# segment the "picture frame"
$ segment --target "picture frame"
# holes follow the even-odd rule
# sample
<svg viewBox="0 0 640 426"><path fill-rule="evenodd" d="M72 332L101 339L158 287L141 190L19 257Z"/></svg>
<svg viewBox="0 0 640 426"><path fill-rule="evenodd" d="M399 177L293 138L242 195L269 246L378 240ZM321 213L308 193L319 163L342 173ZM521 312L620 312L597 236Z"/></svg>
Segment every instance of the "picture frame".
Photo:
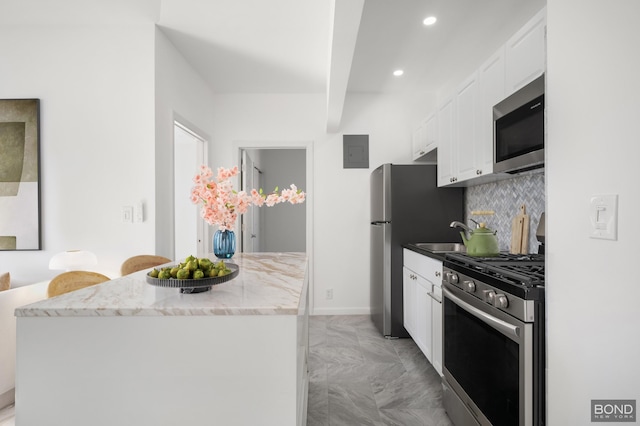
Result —
<svg viewBox="0 0 640 426"><path fill-rule="evenodd" d="M0 99L0 250L41 250L41 239L40 174L40 99Z"/></svg>

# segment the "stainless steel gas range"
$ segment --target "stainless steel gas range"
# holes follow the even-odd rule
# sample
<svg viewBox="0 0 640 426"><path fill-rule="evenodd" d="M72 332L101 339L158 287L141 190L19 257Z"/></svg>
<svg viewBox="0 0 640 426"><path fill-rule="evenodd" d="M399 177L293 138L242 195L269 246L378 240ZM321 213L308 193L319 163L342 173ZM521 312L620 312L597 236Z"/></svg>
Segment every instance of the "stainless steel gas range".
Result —
<svg viewBox="0 0 640 426"><path fill-rule="evenodd" d="M443 264L443 370L444 406L455 426L479 425L510 426L540 426L545 424L545 350L544 255L537 254L525 255L501 254L495 257L481 258L455 253L447 255Z"/></svg>

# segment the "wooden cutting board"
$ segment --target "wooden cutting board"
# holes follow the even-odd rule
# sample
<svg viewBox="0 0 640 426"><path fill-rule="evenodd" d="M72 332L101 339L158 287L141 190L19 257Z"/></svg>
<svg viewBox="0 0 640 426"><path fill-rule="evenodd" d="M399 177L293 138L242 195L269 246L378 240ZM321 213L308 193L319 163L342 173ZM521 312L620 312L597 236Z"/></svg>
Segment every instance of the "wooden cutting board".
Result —
<svg viewBox="0 0 640 426"><path fill-rule="evenodd" d="M525 205L521 205L520 211L512 221L511 237L510 254L528 254L529 227L529 217L526 213L526 209Z"/></svg>

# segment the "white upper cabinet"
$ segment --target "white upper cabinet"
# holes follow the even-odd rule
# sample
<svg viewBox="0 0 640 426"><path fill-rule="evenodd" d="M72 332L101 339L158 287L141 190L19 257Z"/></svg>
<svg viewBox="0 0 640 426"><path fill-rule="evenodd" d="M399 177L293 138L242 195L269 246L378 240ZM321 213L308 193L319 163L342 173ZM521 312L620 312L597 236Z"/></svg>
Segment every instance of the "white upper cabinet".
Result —
<svg viewBox="0 0 640 426"><path fill-rule="evenodd" d="M437 112L437 127L438 141L437 160L438 186L450 185L456 181L455 172L457 166L455 162L454 131L454 96L446 98L438 107Z"/></svg>
<svg viewBox="0 0 640 426"><path fill-rule="evenodd" d="M492 139L483 139L481 123L481 98L482 90L479 72L475 72L458 86L453 96L444 101L438 109L438 186L454 185L466 181L484 173L490 173L492 169L492 152Z"/></svg>
<svg viewBox="0 0 640 426"><path fill-rule="evenodd" d="M456 91L455 112L455 134L454 143L457 156L457 165L454 174L459 181L470 179L477 175L478 165L481 149L479 137L478 102L478 75L476 71L462 83L458 87Z"/></svg>
<svg viewBox="0 0 640 426"><path fill-rule="evenodd" d="M419 122L421 123L413 130L412 137L412 159L415 160L421 157L427 153L424 149L426 138L426 129L423 122Z"/></svg>
<svg viewBox="0 0 640 426"><path fill-rule="evenodd" d="M438 186L467 186L474 178L476 183L482 182L479 177L493 174L493 107L508 96L544 73L546 59L546 10L544 7L504 45L490 57L470 76L459 84L454 94L441 102L436 112L438 125L437 142Z"/></svg>
<svg viewBox="0 0 640 426"><path fill-rule="evenodd" d="M413 133L412 142L413 156L412 154L413 161L420 158L437 148L437 120L435 112L423 119Z"/></svg>
<svg viewBox="0 0 640 426"><path fill-rule="evenodd" d="M479 99L478 119L479 135L477 161L478 175L485 175L493 173L493 106L505 98L505 52L504 45L486 61L479 69Z"/></svg>
<svg viewBox="0 0 640 426"><path fill-rule="evenodd" d="M546 65L546 7L539 12L531 20L507 41L506 46L506 92L505 97L511 94L524 86L539 76L545 71Z"/></svg>
<svg viewBox="0 0 640 426"><path fill-rule="evenodd" d="M425 152L427 153L437 148L437 139L438 135L437 132L437 117L435 112L427 117L424 121L425 134L426 144Z"/></svg>

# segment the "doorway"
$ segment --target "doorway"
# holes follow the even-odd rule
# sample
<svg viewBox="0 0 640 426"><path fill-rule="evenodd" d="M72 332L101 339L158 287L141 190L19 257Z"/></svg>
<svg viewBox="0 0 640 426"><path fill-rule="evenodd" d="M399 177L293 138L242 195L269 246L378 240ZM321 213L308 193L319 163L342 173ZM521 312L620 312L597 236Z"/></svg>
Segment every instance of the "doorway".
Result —
<svg viewBox="0 0 640 426"><path fill-rule="evenodd" d="M205 164L206 140L186 125L176 120L174 124L174 259L181 259L193 255L199 257L205 256L205 230L204 221L200 215L198 205L192 204L189 195L193 186L192 178L198 171L200 165Z"/></svg>
<svg viewBox="0 0 640 426"><path fill-rule="evenodd" d="M303 207L284 203L269 207L260 208L253 206L242 216L240 229L242 246L240 251L247 252L307 252L307 212ZM253 189L263 189L267 194L277 188L281 190L293 183L299 188L307 191L306 150L297 148L271 148L267 149L241 149L241 189L248 193Z"/></svg>
<svg viewBox="0 0 640 426"><path fill-rule="evenodd" d="M233 141L233 149L237 156L236 158L237 164L242 164L242 158L244 151L253 150L257 153L265 152L268 150L286 150L295 149L304 150L304 164L305 184L304 188L299 182L288 182L278 184L288 185L294 183L306 192L306 199L304 204L300 206L290 206L294 208L301 208L305 213L305 227L304 231L305 235L304 250L309 261L307 274L309 289L309 303L312 308L314 305L314 264L313 241L313 215L314 185L313 178L314 172L313 167L314 161L313 141L290 141L286 142L260 141ZM268 184L263 181L263 185ZM264 229L264 224L260 229ZM267 207L265 210L271 209Z"/></svg>
<svg viewBox="0 0 640 426"><path fill-rule="evenodd" d="M264 251L262 243L263 236L262 231L263 220L262 209L250 207L247 211L241 218L241 251L247 253ZM259 150L243 150L241 168L242 172L241 179L241 189L249 193L253 188L258 189L264 187L262 177L262 172L254 160L260 156Z"/></svg>

